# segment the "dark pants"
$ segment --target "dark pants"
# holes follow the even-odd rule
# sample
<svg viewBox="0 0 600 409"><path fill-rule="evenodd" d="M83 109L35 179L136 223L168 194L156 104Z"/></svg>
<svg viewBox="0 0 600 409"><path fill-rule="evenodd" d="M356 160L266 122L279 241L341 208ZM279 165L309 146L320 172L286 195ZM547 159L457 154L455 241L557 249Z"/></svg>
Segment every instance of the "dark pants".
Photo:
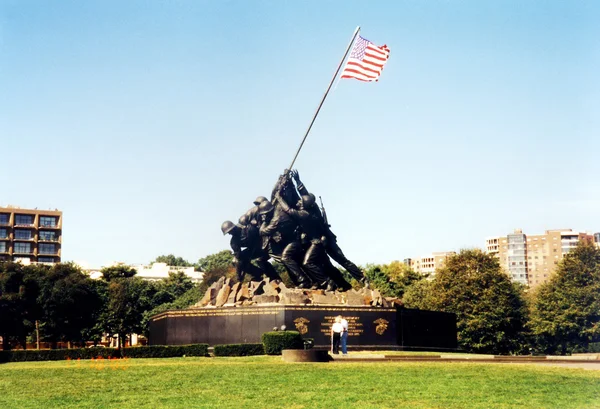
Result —
<svg viewBox="0 0 600 409"><path fill-rule="evenodd" d="M303 267L314 283L319 284L323 284L327 282L328 278L324 270L325 263L327 256L322 243L311 243L306 252L303 262Z"/></svg>
<svg viewBox="0 0 600 409"><path fill-rule="evenodd" d="M310 282L300 267L302 254L302 248L300 242L294 241L284 246L280 254L277 247L272 245L269 255L275 260L283 264L288 272L292 281L297 285L303 283Z"/></svg>
<svg viewBox="0 0 600 409"><path fill-rule="evenodd" d="M343 291L346 291L352 288L352 287L345 279L342 274L330 261L329 257L325 257L325 261L324 265L326 273L334 282L338 288Z"/></svg>
<svg viewBox="0 0 600 409"><path fill-rule="evenodd" d="M243 280L243 273L250 274L255 281L261 281L263 274L272 280L281 279L273 267L268 261L269 256L265 253L255 248L247 248L242 250L237 268L238 279ZM252 260L256 261L258 267L252 264Z"/></svg>
<svg viewBox="0 0 600 409"><path fill-rule="evenodd" d="M346 258L340 247L338 245L336 240L334 236L327 238L327 245L326 250L328 255L335 261L348 271L352 277L359 281L364 277L362 272L356 265Z"/></svg>
<svg viewBox="0 0 600 409"><path fill-rule="evenodd" d="M333 332L332 337L332 353L335 354L339 354L339 349L341 337L341 334L336 332Z"/></svg>

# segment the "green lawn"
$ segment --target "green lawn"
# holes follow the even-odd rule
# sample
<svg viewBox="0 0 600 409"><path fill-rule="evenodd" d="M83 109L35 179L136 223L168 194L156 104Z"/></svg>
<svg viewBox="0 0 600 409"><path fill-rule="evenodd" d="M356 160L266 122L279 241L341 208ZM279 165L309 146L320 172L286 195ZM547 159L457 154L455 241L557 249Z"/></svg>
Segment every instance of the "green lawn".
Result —
<svg viewBox="0 0 600 409"><path fill-rule="evenodd" d="M283 363L280 357L261 357L243 358L204 358L140 359L121 361L65 361L0 364L0 408L233 408L261 409L266 408L481 408L600 408L600 371L540 366L525 364L431 363L403 362L299 364Z"/></svg>

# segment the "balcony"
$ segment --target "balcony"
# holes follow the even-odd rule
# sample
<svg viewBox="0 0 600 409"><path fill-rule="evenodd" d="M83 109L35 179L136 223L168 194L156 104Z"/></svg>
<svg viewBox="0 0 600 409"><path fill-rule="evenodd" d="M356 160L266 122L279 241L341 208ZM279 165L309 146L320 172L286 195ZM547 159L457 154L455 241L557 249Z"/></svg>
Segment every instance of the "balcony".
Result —
<svg viewBox="0 0 600 409"><path fill-rule="evenodd" d="M13 241L28 242L32 242L34 241L34 237L26 238L19 238L15 237L13 240Z"/></svg>
<svg viewBox="0 0 600 409"><path fill-rule="evenodd" d="M56 237L51 238L45 237L47 238L38 238L38 242L42 243L46 242L53 243L58 243L60 240L60 238Z"/></svg>
<svg viewBox="0 0 600 409"><path fill-rule="evenodd" d="M33 250L26 251L20 250L15 249L13 252L14 255L34 255L34 254Z"/></svg>
<svg viewBox="0 0 600 409"><path fill-rule="evenodd" d="M52 224L44 225L40 224L38 227L39 229L52 230L58 230L61 228L56 224Z"/></svg>

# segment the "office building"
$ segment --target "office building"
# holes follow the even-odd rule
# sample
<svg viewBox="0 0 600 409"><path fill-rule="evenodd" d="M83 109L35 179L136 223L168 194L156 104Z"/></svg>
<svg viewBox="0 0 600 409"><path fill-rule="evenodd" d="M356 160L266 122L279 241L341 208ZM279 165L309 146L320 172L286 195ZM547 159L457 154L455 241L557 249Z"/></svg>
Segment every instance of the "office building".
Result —
<svg viewBox="0 0 600 409"><path fill-rule="evenodd" d="M582 240L595 241L595 235L584 232L576 232L571 229L564 229L548 230L542 235L527 235L519 229L506 236L486 238L486 251L498 257L501 265L509 275L513 281L521 283L530 287L534 287L546 281L554 272L560 260Z"/></svg>
<svg viewBox="0 0 600 409"><path fill-rule="evenodd" d="M43 263L56 263L61 261L62 227L62 212L57 210L24 209L12 206L0 207L0 260L20 261L26 263L34 262Z"/></svg>

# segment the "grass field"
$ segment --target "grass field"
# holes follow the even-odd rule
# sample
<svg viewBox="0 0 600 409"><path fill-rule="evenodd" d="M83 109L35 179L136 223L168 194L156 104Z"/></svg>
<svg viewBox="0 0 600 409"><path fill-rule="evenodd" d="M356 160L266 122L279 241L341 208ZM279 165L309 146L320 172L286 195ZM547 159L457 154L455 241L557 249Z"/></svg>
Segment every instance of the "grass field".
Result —
<svg viewBox="0 0 600 409"><path fill-rule="evenodd" d="M120 361L65 361L0 364L0 408L250 408L254 409L271 408L483 408L600 408L600 371L530 365L414 362L293 364L282 362L280 357L263 356L244 358L204 358L140 359Z"/></svg>

